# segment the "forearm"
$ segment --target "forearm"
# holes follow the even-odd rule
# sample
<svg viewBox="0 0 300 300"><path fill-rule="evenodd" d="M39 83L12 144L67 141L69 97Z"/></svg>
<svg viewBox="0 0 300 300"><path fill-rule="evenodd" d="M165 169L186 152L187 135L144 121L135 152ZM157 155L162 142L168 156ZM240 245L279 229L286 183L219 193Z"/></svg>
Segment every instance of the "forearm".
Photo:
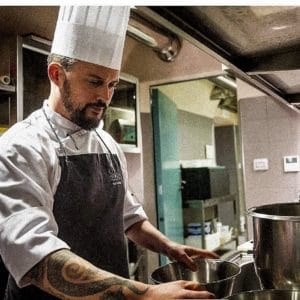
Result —
<svg viewBox="0 0 300 300"><path fill-rule="evenodd" d="M166 255L172 246L173 242L170 240L163 234L158 230L148 221L144 220L133 225L128 229L126 233L129 239L130 239L139 245L144 247L152 251Z"/></svg>
<svg viewBox="0 0 300 300"><path fill-rule="evenodd" d="M61 299L110 299L140 299L148 290L148 285L123 278L97 268L85 260L68 250L64 249L51 254L33 268L24 278L24 282L28 282L53 295Z"/></svg>
<svg viewBox="0 0 300 300"><path fill-rule="evenodd" d="M194 261L194 258L198 257L205 258L218 258L218 255L210 251L193 247L186 245L182 245L172 241L156 229L149 221L145 220L146 221L139 222L130 227L126 233L129 238L136 243L148 249L167 256L170 260L174 260L179 261L184 263L191 269L195 271L198 268Z"/></svg>

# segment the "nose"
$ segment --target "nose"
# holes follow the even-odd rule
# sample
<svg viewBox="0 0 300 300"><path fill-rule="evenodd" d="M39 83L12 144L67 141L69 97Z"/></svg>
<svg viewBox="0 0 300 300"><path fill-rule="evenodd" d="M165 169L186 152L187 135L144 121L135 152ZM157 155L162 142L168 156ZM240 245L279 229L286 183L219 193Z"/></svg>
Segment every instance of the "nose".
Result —
<svg viewBox="0 0 300 300"><path fill-rule="evenodd" d="M109 88L107 85L100 87L98 93L98 97L101 98L101 99L109 104L113 94L113 89Z"/></svg>

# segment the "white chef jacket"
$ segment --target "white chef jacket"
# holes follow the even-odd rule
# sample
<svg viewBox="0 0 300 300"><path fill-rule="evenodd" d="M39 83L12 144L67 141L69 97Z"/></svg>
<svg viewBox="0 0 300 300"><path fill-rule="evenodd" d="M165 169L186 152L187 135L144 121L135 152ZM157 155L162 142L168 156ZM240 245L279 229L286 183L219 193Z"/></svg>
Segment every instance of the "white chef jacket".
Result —
<svg viewBox="0 0 300 300"><path fill-rule="evenodd" d="M0 139L0 253L6 266L18 285L22 287L21 279L29 270L46 256L56 250L70 247L62 240L57 237L58 227L53 214L54 195L60 180L61 171L58 157L64 154L41 108L31 114L28 118L12 126ZM50 109L45 99L43 107L56 133L66 150L68 155L73 155L93 153L106 153L107 149L93 130L89 131L82 129L75 124ZM100 129L96 129L112 153L119 157L126 191L124 205L124 231L136 222L148 219L141 205L133 198L128 190L128 179L125 156L118 145L109 134Z"/></svg>

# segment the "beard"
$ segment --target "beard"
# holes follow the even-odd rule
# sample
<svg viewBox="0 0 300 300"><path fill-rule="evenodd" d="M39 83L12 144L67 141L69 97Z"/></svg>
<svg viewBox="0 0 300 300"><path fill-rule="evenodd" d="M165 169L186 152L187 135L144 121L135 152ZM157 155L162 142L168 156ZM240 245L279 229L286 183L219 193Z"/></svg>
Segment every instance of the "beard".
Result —
<svg viewBox="0 0 300 300"><path fill-rule="evenodd" d="M63 87L61 91L61 95L63 104L66 110L70 115L70 120L77 125L86 130L90 130L94 129L98 127L100 122L103 118L105 114L107 107L106 103L104 101L100 100L96 102L87 104L83 107L82 108L78 107L75 107L71 97L71 93L70 84L68 80L66 79L64 83ZM87 109L90 107L103 108L103 112L101 118L93 117L95 118L89 117L87 115Z"/></svg>

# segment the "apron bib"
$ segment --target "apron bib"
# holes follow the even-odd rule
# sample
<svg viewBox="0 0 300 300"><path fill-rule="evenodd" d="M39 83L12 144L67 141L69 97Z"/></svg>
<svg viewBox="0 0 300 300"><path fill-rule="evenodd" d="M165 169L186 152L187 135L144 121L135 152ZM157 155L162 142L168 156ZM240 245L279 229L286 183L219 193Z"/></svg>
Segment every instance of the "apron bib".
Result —
<svg viewBox="0 0 300 300"><path fill-rule="evenodd" d="M123 221L123 211L125 191L122 173L119 160L115 154L111 154L109 150L97 132L96 132L100 140L108 150L109 153L95 154L87 154L59 157L61 169L61 178L55 196L53 211L59 229L58 237L65 241L71 248L71 251L92 263L96 266L105 270L127 278L129 277L126 245L125 241ZM5 300L42 300L58 299L33 286L29 286L22 289L18 288L13 278L9 276ZM67 149L62 149L65 153Z"/></svg>

